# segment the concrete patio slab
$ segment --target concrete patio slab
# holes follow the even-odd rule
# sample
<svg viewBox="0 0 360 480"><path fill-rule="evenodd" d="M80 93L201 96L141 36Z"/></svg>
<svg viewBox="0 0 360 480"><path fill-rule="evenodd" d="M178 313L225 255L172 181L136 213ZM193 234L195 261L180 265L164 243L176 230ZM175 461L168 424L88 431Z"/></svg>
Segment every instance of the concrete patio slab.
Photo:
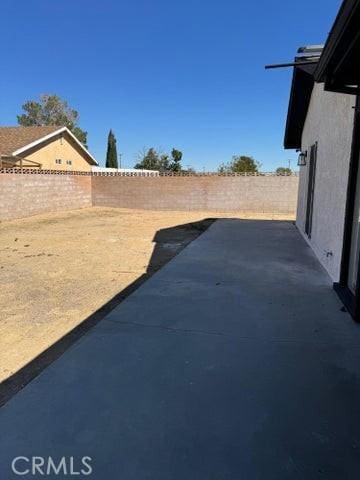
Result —
<svg viewBox="0 0 360 480"><path fill-rule="evenodd" d="M83 456L91 457L92 474L87 478L132 480L287 479L352 479L360 476L360 329L345 312L332 289L330 280L291 222L227 219L218 221L113 311L107 317L0 410L0 479L18 478L11 470L11 461L16 456L73 457L78 464ZM30 478L45 478L40 473Z"/></svg>

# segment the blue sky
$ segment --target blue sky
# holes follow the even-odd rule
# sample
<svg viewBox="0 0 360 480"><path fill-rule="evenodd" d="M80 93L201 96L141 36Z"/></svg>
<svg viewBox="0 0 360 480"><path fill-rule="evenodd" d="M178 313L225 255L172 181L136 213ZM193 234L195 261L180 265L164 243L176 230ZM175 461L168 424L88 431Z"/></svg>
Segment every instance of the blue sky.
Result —
<svg viewBox="0 0 360 480"><path fill-rule="evenodd" d="M184 152L184 164L200 169L213 170L222 162L230 160L233 154L250 154L263 164L262 169L269 171L297 157L293 151L284 151L282 145L291 77L291 69L264 71L265 64L292 60L299 45L324 42L340 5L341 0L303 0L299 2L284 0L177 0L59 0L1 0L1 29L0 124L13 125L24 101L37 98L41 93L57 93L80 112L80 126L88 131L89 149L103 164L109 127L114 130L125 168L133 166L137 153L144 147L156 146L166 151L175 146Z"/></svg>

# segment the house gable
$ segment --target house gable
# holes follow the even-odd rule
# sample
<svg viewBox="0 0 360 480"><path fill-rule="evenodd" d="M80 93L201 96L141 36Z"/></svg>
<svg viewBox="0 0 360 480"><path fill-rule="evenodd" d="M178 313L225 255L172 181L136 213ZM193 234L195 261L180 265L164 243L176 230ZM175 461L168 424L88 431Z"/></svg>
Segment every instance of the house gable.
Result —
<svg viewBox="0 0 360 480"><path fill-rule="evenodd" d="M64 170L91 170L92 165L97 165L97 162L80 141L76 138L72 132L65 127L51 126L43 127L0 127L0 153L2 161L9 165L16 166L37 167L49 169Z"/></svg>
<svg viewBox="0 0 360 480"><path fill-rule="evenodd" d="M32 146L20 152L20 155L30 161L39 163L42 169L45 169L90 171L93 165L97 164L93 158L82 148L79 146L78 142L74 141L73 137L65 131Z"/></svg>
<svg viewBox="0 0 360 480"><path fill-rule="evenodd" d="M89 164L93 165L97 165L96 161L88 151L81 143L72 133L70 130L65 127L62 127L57 130L26 145L14 151L13 154L15 156L28 156L34 151L44 148L44 146L60 138L63 138L73 145L73 146L84 158Z"/></svg>

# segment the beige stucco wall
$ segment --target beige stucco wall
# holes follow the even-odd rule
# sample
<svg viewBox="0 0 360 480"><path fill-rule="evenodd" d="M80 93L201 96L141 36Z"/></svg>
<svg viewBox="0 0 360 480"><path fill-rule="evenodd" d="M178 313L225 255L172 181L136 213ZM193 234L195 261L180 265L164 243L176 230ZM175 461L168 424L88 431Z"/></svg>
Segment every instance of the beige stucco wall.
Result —
<svg viewBox="0 0 360 480"><path fill-rule="evenodd" d="M49 142L31 153L24 153L25 157L30 160L42 164L42 169L60 170L89 171L91 170L91 164L86 159L80 148L72 141L66 137L61 136ZM62 163L58 165L55 161L55 159L61 159ZM73 163L69 166L65 161L69 160Z"/></svg>
<svg viewBox="0 0 360 480"><path fill-rule="evenodd" d="M339 281L346 201L354 117L355 96L329 92L325 92L322 84L315 84L302 137L302 151L306 150L310 152L311 145L318 142L316 175L313 214L312 235L310 240L304 235L309 242L315 253L334 281ZM308 178L308 165L300 167L299 192L297 214L297 225L300 231L304 234L305 227Z"/></svg>

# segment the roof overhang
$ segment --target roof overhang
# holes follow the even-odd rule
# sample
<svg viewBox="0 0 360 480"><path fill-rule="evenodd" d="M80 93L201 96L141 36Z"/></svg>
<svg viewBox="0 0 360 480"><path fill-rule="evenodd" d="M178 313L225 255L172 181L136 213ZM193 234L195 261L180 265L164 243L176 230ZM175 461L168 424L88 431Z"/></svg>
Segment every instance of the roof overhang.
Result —
<svg viewBox="0 0 360 480"><path fill-rule="evenodd" d="M76 137L67 127L62 127L57 130L26 145L12 152L12 156L24 156L28 151L33 149L48 141L60 135L65 134L69 136L84 153L88 159L90 164L99 165L95 159L84 146Z"/></svg>
<svg viewBox="0 0 360 480"><path fill-rule="evenodd" d="M300 149L301 147L302 133L306 118L309 106L314 85L314 74L317 64L315 63L311 65L302 65L294 67L287 119L286 124L284 143L285 149Z"/></svg>
<svg viewBox="0 0 360 480"><path fill-rule="evenodd" d="M315 72L315 78L316 82L324 82L325 90L343 93L360 94L360 0L344 0L328 38L324 48L317 68Z"/></svg>

